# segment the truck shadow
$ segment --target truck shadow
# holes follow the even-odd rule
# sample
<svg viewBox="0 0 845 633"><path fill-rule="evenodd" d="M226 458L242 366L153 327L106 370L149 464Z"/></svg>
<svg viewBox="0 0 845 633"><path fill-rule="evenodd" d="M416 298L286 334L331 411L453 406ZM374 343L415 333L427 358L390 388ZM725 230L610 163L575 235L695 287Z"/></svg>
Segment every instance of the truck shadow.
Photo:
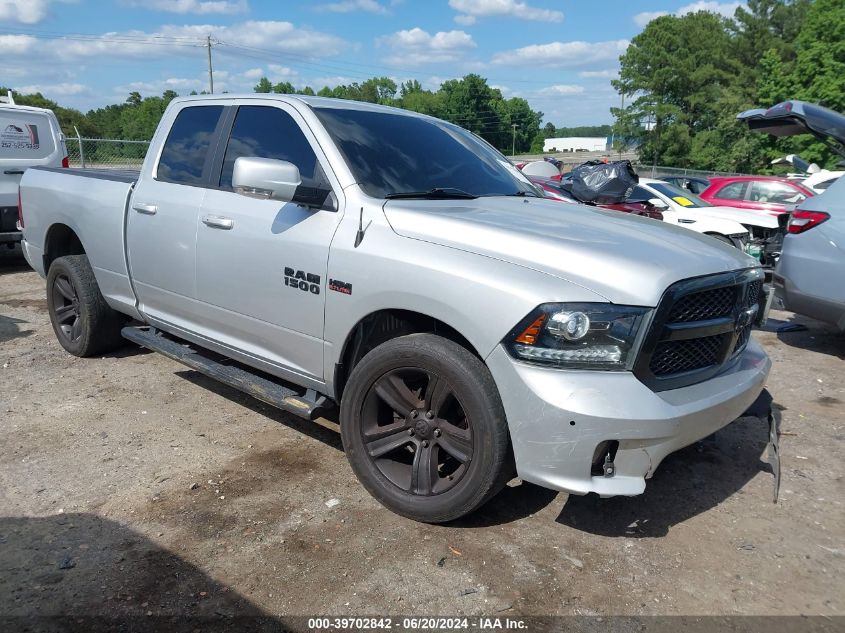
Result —
<svg viewBox="0 0 845 633"><path fill-rule="evenodd" d="M30 271L31 269L23 256L20 246L16 245L14 249L8 249L7 247L0 245L0 275Z"/></svg>
<svg viewBox="0 0 845 633"><path fill-rule="evenodd" d="M249 630L277 630L282 623L271 618L251 601L167 549L121 524L89 514L62 514L46 517L0 517L0 611L9 630L149 630L232 630L239 624L248 626Z"/></svg>
<svg viewBox="0 0 845 633"><path fill-rule="evenodd" d="M845 360L845 333L839 332L835 327L804 316L795 314L785 321L777 319L770 319L763 330L776 333L778 340L787 346L813 352L824 354ZM802 328L791 331L787 328L794 325Z"/></svg>
<svg viewBox="0 0 845 633"><path fill-rule="evenodd" d="M585 496L570 495L557 519L558 523L592 534L612 537L649 538L666 536L671 527L717 506L732 495L744 494L743 487L759 473L771 473L771 466L766 462L764 453L768 440L768 425L757 418L743 417L721 430L717 434L668 456L647 484L645 493L635 497L617 497L602 499L593 494ZM771 488L774 484L773 476L769 474L762 491L764 498L756 502L771 503Z"/></svg>
<svg viewBox="0 0 845 633"><path fill-rule="evenodd" d="M0 344L15 339L31 336L35 331L32 329L24 329L18 324L26 324L30 322L7 316L0 314Z"/></svg>
<svg viewBox="0 0 845 633"><path fill-rule="evenodd" d="M329 414L318 422L303 419L270 406L248 395L193 370L176 371L176 374L201 388L206 389L273 421L281 424L312 439L317 440L338 451L343 452L343 448L339 430L337 414ZM482 527L505 524L525 518L548 506L560 493L524 482L518 485L507 487L476 512L469 516L449 524L450 527L463 528Z"/></svg>
<svg viewBox="0 0 845 633"><path fill-rule="evenodd" d="M213 392L231 401L273 421L284 425L297 432L319 441L334 449L343 452L339 429L335 430L286 412L264 403L238 390L194 370L186 369L175 373L180 377L203 389ZM336 418L324 418L325 422L332 425L337 424Z"/></svg>
<svg viewBox="0 0 845 633"><path fill-rule="evenodd" d="M670 527L715 507L734 494L742 494L742 488L760 472L772 473L769 464L761 460L768 438L768 426L757 418L743 417L721 430L714 436L668 456L648 484L644 494L636 497L616 497L602 500L595 495L569 496L525 482L507 486L479 510L468 516L448 524L452 528L480 528L507 524L524 519L543 510L559 497L566 497L566 503L555 521L578 530L604 536L645 537L665 537ZM175 374L202 388L211 391L258 414L339 451L343 450L336 416L329 416L318 422L308 421L265 404L248 395L193 370L183 370Z"/></svg>

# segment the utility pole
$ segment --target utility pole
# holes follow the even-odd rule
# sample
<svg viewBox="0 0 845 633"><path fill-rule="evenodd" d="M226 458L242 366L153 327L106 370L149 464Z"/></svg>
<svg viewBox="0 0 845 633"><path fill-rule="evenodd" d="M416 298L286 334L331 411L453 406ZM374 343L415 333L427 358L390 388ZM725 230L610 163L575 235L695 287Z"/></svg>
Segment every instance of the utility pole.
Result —
<svg viewBox="0 0 845 633"><path fill-rule="evenodd" d="M209 81L210 90L210 94L214 94L213 68L212 65L212 44L211 37L209 34L207 37L208 67Z"/></svg>
<svg viewBox="0 0 845 633"><path fill-rule="evenodd" d="M512 157L515 156L515 135L517 126L516 124L512 124L513 133L512 142Z"/></svg>

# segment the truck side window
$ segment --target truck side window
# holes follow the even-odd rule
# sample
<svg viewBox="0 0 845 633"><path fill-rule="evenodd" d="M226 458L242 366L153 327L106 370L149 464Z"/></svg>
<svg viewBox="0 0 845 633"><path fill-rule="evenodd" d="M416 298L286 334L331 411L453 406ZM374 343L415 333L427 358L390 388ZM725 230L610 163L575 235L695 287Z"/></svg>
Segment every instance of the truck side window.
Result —
<svg viewBox="0 0 845 633"><path fill-rule="evenodd" d="M299 126L289 114L278 108L263 106L241 106L238 110L225 155L219 184L221 188L231 189L234 163L238 157L254 157L284 160L292 163L298 167L304 184L313 183L317 166L317 157Z"/></svg>
<svg viewBox="0 0 845 633"><path fill-rule="evenodd" d="M173 124L164 145L158 166L156 179L174 183L196 185L202 184L203 170L217 124L223 110L223 106L190 106L180 111Z"/></svg>

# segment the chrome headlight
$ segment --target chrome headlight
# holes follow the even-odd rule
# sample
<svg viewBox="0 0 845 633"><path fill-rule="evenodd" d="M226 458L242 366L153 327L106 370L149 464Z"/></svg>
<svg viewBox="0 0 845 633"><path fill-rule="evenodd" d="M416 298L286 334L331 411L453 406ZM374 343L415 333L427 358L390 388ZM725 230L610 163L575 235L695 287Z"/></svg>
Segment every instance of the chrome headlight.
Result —
<svg viewBox="0 0 845 633"><path fill-rule="evenodd" d="M516 326L505 339L504 344L511 356L523 361L566 368L580 369L625 370L632 366L641 326L650 308L631 306L621 306L605 303L555 303L541 305Z"/></svg>

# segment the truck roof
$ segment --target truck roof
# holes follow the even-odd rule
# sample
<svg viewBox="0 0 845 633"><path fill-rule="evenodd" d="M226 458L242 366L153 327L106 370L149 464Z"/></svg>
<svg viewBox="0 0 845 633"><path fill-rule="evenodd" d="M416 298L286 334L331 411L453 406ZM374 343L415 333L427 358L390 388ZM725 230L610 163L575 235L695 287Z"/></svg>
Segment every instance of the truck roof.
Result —
<svg viewBox="0 0 845 633"><path fill-rule="evenodd" d="M273 101L280 101L288 103L299 102L313 108L329 108L364 111L378 111L425 118L433 118L428 115L395 107L365 102L344 99L292 94L262 93L224 93L212 95L194 95L183 97L177 97L173 102L193 101L255 99Z"/></svg>

